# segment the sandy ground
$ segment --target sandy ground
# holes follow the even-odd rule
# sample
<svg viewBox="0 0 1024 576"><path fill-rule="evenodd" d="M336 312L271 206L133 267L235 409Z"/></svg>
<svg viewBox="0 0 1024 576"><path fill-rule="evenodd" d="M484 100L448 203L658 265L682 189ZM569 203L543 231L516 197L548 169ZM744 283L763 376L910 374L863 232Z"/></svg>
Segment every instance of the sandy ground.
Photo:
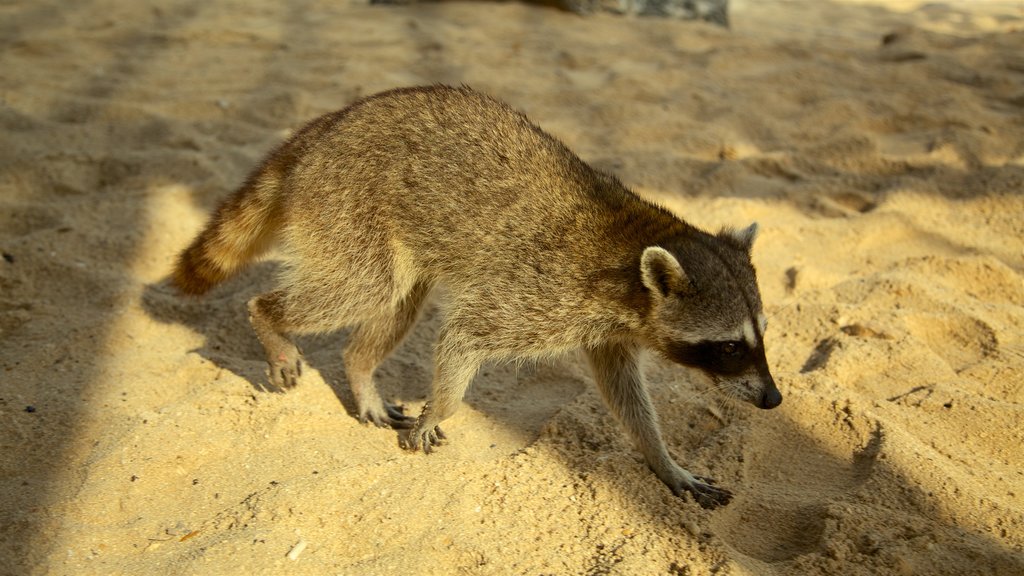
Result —
<svg viewBox="0 0 1024 576"><path fill-rule="evenodd" d="M1024 574L1024 11L1020 2L734 2L732 31L694 22L575 15L513 3L449 3L389 9L350 1L18 1L0 1L0 572L7 574ZM653 359L647 372L670 448L681 464L734 490L735 501L714 512L673 496L647 469L603 406L579 357L523 367L489 366L478 376L460 412L447 425L450 443L429 457L400 451L395 432L357 423L340 359L344 333L300 340L313 368L299 388L284 395L263 389L263 354L245 319L244 300L273 284L273 258L199 301L182 300L163 285L175 254L191 240L218 199L230 191L265 152L306 120L382 89L435 82L466 83L512 103L591 162L700 226L762 224L754 256L770 321L766 351L786 402L765 412L718 397L700 377ZM418 411L428 389L438 312L432 309L378 375L387 395Z"/></svg>

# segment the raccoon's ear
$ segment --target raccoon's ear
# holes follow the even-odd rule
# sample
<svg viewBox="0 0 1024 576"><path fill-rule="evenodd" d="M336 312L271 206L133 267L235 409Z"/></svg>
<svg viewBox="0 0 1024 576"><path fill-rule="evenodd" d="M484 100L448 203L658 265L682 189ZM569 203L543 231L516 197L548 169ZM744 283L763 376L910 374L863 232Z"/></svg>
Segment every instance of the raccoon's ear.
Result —
<svg viewBox="0 0 1024 576"><path fill-rule="evenodd" d="M720 232L719 236L729 241L741 249L750 252L754 241L757 235L759 227L756 221L746 228L738 230L731 228L725 228Z"/></svg>
<svg viewBox="0 0 1024 576"><path fill-rule="evenodd" d="M641 278L645 287L665 297L673 293L682 293L688 290L690 283L688 278L678 261L669 251L657 246L652 246L645 249L641 258Z"/></svg>

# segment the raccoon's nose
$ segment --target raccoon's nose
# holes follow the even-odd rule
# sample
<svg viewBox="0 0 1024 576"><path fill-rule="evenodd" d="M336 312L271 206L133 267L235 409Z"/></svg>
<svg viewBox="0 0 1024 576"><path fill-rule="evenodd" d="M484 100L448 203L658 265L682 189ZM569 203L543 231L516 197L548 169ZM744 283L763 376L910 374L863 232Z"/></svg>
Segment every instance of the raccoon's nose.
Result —
<svg viewBox="0 0 1024 576"><path fill-rule="evenodd" d="M772 386L762 394L758 407L762 409L772 409L780 405L782 401L782 397L780 391L774 386Z"/></svg>

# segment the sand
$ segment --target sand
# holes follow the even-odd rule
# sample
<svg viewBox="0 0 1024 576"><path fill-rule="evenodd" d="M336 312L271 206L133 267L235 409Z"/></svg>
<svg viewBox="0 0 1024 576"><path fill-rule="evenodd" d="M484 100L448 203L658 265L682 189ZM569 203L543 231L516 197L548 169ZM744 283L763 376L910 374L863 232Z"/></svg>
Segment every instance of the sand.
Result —
<svg viewBox="0 0 1024 576"><path fill-rule="evenodd" d="M733 1L732 31L697 22L595 15L587 19L536 6L483 2L371 8L358 1L31 1L0 3L0 574L1024 574L1024 11L1020 2ZM770 324L766 351L785 401L779 409L765 412L721 398L700 376L652 357L647 372L670 450L683 465L734 490L734 502L713 512L673 495L650 473L601 402L578 355L525 367L487 365L446 429L451 441L431 456L400 451L397 433L357 423L340 359L345 333L299 339L312 367L298 388L285 394L265 390L261 348L247 324L244 300L272 285L276 261L262 262L200 301L180 298L163 283L175 256L198 231L212 208L272 146L311 118L383 89L436 82L466 83L512 103L591 162L701 227L761 223L754 254ZM428 390L439 312L433 308L378 374L385 394L417 412Z"/></svg>

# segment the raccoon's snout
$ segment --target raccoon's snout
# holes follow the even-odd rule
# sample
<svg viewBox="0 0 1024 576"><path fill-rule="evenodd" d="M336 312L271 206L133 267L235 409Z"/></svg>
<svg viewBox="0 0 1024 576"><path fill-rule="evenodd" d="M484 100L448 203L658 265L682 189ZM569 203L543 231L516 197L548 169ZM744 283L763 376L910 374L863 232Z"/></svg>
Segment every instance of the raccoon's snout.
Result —
<svg viewBox="0 0 1024 576"><path fill-rule="evenodd" d="M757 406L762 409L772 409L780 405L782 401L782 396L778 389L773 385L766 389L761 396Z"/></svg>

